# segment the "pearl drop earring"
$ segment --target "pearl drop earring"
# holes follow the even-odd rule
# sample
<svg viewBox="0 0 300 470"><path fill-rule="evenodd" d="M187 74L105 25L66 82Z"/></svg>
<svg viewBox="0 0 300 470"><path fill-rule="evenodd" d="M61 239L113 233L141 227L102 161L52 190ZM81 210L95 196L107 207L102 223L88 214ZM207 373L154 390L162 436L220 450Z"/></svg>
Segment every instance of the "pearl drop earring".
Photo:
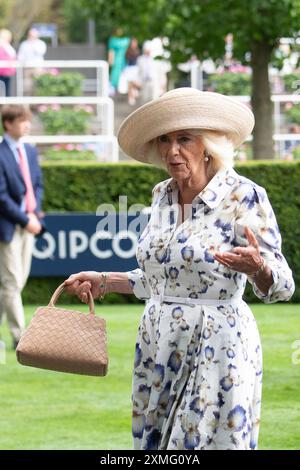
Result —
<svg viewBox="0 0 300 470"><path fill-rule="evenodd" d="M206 161L206 163L209 159L209 157L206 151L205 150L204 156L205 154L204 161Z"/></svg>

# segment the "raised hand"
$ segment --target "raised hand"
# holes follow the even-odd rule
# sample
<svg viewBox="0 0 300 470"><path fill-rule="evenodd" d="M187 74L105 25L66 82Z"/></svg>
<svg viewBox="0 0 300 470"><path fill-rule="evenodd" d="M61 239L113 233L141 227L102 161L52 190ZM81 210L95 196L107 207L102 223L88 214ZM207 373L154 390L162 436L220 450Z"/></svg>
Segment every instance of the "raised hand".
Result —
<svg viewBox="0 0 300 470"><path fill-rule="evenodd" d="M236 247L231 251L220 253L216 252L214 256L216 260L225 266L233 270L244 273L248 275L252 275L261 267L263 263L263 259L259 251L259 244L252 230L247 226L245 226L245 234L249 243L248 247Z"/></svg>

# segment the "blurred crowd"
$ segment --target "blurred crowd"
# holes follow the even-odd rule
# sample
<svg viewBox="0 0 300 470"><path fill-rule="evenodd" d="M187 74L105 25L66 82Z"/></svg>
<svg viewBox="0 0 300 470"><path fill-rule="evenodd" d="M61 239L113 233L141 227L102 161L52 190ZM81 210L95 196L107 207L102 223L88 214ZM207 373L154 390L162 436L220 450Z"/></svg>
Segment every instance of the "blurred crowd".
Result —
<svg viewBox="0 0 300 470"><path fill-rule="evenodd" d="M160 96L169 89L186 86L191 86L208 91L218 91L229 94L238 94L250 95L247 86L248 77L250 82L251 68L237 61L233 54L233 34L228 34L224 39L224 56L220 59L215 61L210 58L199 58L194 54L187 61L172 68L169 49L169 39L165 37L156 37L139 44L138 38L126 36L121 28L117 28L112 34L108 41L107 48L107 59L109 66L109 95L114 98L124 97L130 107L138 106ZM38 30L33 27L28 31L26 39L15 49L12 44L12 33L7 29L0 29L0 61L6 61L0 64L0 96L12 96L11 88L18 89L19 78L22 77L22 94L31 96L35 95L35 79L47 69L41 69L41 63L44 59L47 48L46 43L40 39ZM282 43L276 52L278 59L283 59L283 66L281 70L270 64L269 70L271 90L272 94L288 94L292 91L286 91L283 75L299 73L299 52L293 52L290 45ZM299 117L294 110L289 108L296 108L292 102L280 107L276 119L279 127L285 129L285 133L299 135L300 131ZM288 137L280 146L280 153L290 158L294 150L299 147L299 141ZM15 60L25 63L31 62L24 68L21 75L11 83L13 78L16 74ZM240 84L238 88L231 89L229 75L240 74L240 78L233 83ZM299 80L295 74L293 94L299 94ZM223 78L223 84L227 80L225 90L219 90L219 76ZM240 148L239 159L247 159L247 152ZM286 114L290 112L294 112L292 116ZM96 81L94 87L100 86Z"/></svg>
<svg viewBox="0 0 300 470"><path fill-rule="evenodd" d="M34 66L34 62L38 63L43 60L46 52L47 46L45 42L39 38L39 32L33 28L28 31L26 40L22 41L17 52L12 45L12 33L7 29L0 29L0 61L14 62L15 60L32 62ZM9 66L9 64L6 66L0 66L0 96L11 96L11 79L16 73L16 69L13 65ZM26 68L24 71L24 89L29 92L32 85L33 78L39 74L39 69L35 67L36 68Z"/></svg>
<svg viewBox="0 0 300 470"><path fill-rule="evenodd" d="M144 102L148 101L159 96L167 90L167 74L171 69L171 65L169 59L169 53L166 49L167 39L162 37L158 37L144 42L140 49L137 39L126 37L122 35L122 30L118 29L108 42L108 60L110 68L110 95L114 96L118 93L128 95L128 104L134 106L138 97Z"/></svg>

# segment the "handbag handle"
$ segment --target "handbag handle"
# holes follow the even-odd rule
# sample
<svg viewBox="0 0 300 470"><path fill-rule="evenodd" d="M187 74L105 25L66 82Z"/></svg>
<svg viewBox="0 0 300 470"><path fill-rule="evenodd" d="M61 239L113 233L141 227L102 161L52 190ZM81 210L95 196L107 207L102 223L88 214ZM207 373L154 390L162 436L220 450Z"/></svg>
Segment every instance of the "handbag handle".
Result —
<svg viewBox="0 0 300 470"><path fill-rule="evenodd" d="M63 282L62 284L58 286L58 287L54 292L51 298L48 306L51 307L55 307L55 303L56 303L59 297L62 293L66 287ZM89 313L95 315L94 300L90 290L88 292L88 297L89 303L88 301L89 309Z"/></svg>

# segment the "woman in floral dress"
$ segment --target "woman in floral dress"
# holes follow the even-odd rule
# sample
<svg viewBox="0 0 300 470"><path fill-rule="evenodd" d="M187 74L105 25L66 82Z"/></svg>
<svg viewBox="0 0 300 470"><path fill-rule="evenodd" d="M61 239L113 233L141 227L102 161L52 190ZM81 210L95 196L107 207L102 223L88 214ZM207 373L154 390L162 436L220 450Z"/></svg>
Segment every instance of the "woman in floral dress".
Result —
<svg viewBox="0 0 300 470"><path fill-rule="evenodd" d="M82 301L86 302L89 288L95 298L105 292L133 292L135 296L146 301L137 335L133 380L132 403L133 407L132 430L135 449L257 449L260 416L262 377L262 354L259 333L252 311L242 298L247 280L251 283L255 295L265 303L289 300L294 292L294 283L291 271L281 251L281 237L275 216L264 188L237 173L233 168L234 149L242 143L252 131L255 119L249 108L224 95L187 88L170 91L133 112L122 124L118 136L121 148L133 158L165 168L171 177L159 183L153 188L150 220L139 238L136 252L139 268L125 273L84 272L73 275L66 281L69 291L77 294Z"/></svg>

